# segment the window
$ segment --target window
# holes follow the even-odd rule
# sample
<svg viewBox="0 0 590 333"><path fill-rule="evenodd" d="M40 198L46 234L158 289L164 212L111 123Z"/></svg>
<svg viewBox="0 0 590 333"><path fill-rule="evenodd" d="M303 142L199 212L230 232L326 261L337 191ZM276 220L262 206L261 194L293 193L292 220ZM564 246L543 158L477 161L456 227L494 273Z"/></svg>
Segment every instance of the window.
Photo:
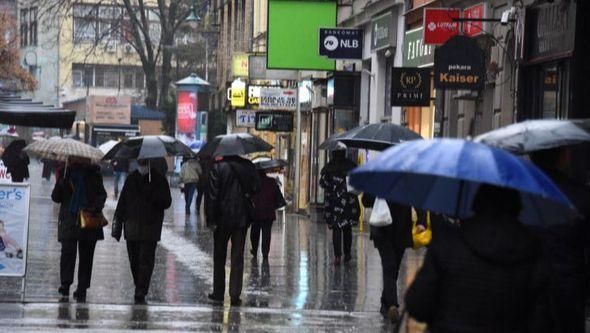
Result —
<svg viewBox="0 0 590 333"><path fill-rule="evenodd" d="M74 5L74 28L73 37L75 43L89 42L93 42L96 40L97 36L96 7L89 5Z"/></svg>
<svg viewBox="0 0 590 333"><path fill-rule="evenodd" d="M128 89L134 87L134 73L129 71L126 71L123 75L123 87Z"/></svg>
<svg viewBox="0 0 590 333"><path fill-rule="evenodd" d="M139 89L143 89L145 86L145 84L144 73L140 71L139 70L136 74L136 83L135 87Z"/></svg>
<svg viewBox="0 0 590 333"><path fill-rule="evenodd" d="M72 79L73 87L84 87L84 74L83 70L72 70Z"/></svg>
<svg viewBox="0 0 590 333"><path fill-rule="evenodd" d="M111 88L118 88L119 86L119 74L117 70L112 68L106 71L104 76L105 78L104 83L104 87Z"/></svg>
<svg viewBox="0 0 590 333"><path fill-rule="evenodd" d="M20 14L20 41L21 47L33 46L37 46L37 7L32 7L28 8L21 9Z"/></svg>

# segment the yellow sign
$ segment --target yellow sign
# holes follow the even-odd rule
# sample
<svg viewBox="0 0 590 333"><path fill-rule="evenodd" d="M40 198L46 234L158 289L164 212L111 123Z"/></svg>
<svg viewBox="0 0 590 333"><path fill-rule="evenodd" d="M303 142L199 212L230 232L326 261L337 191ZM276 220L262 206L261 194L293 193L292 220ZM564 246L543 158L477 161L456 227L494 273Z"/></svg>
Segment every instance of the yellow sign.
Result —
<svg viewBox="0 0 590 333"><path fill-rule="evenodd" d="M246 98L246 93L245 88L230 88L230 96L231 106L236 107L243 107L245 106Z"/></svg>
<svg viewBox="0 0 590 333"><path fill-rule="evenodd" d="M248 77L249 71L249 64L248 60L249 58L248 54L235 54L233 57L232 70L233 76L236 77Z"/></svg>

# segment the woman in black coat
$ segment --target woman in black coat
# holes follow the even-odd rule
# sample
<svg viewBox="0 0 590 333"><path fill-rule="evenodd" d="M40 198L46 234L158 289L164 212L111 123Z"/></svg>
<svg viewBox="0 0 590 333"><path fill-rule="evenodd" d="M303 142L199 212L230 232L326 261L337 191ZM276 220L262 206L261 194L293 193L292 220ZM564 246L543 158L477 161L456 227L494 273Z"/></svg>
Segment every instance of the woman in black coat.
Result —
<svg viewBox="0 0 590 333"><path fill-rule="evenodd" d="M516 191L483 184L476 195L473 205L474 217L463 221L460 227L439 228L430 246L422 266L405 297L407 311L413 317L428 324L429 332L501 332L505 333L546 332L550 330L549 320L548 275L541 255L540 244L531 231L519 223L517 218L521 208L520 197Z"/></svg>
<svg viewBox="0 0 590 333"><path fill-rule="evenodd" d="M90 164L90 160L70 158L70 165L67 169L65 177L61 175L52 192L52 200L60 205L58 227L58 240L61 244L60 273L61 284L59 291L63 298L68 298L70 286L73 282L76 257L76 251L80 253L78 272L78 283L77 288L73 295L78 302L86 302L86 291L90 286L94 252L97 241L104 239L103 228L80 229L79 211L84 210L94 213L101 213L107 197L103 184L103 180L98 167Z"/></svg>

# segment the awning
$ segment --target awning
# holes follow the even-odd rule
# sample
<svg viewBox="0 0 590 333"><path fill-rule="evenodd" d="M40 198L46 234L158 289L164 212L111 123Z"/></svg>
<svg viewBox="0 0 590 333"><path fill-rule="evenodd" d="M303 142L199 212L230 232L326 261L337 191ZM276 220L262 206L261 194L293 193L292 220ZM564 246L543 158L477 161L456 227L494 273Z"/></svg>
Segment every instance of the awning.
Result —
<svg viewBox="0 0 590 333"><path fill-rule="evenodd" d="M62 128L66 129L71 128L75 118L76 112L58 107L43 104L39 102L33 102L32 100L23 98L16 94L0 90L0 124L34 127L47 128Z"/></svg>

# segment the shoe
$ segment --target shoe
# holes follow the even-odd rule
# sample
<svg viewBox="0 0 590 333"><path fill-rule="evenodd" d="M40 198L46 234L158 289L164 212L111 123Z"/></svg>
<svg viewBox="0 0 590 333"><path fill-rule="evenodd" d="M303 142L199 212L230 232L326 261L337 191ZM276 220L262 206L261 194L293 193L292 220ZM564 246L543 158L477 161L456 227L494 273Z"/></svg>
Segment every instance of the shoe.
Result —
<svg viewBox="0 0 590 333"><path fill-rule="evenodd" d="M399 322L400 318L398 307L393 305L394 306L390 306L387 311L387 317L392 321L390 322L395 323Z"/></svg>
<svg viewBox="0 0 590 333"><path fill-rule="evenodd" d="M339 266L341 263L341 256L336 256L334 261L334 265L337 266Z"/></svg>
<svg viewBox="0 0 590 333"><path fill-rule="evenodd" d="M353 258L349 255L345 255L344 260L345 263L347 263L351 261L352 259Z"/></svg>
<svg viewBox="0 0 590 333"><path fill-rule="evenodd" d="M68 303L69 301L69 297L67 296L61 296L58 301L60 303Z"/></svg>
<svg viewBox="0 0 590 333"><path fill-rule="evenodd" d="M235 299L232 299L230 303L232 307L233 306L241 306L242 302L241 299L237 298L233 298Z"/></svg>
<svg viewBox="0 0 590 333"><path fill-rule="evenodd" d="M86 291L79 290L75 290L77 291L74 291L73 296L77 303L85 303L86 301Z"/></svg>
<svg viewBox="0 0 590 333"><path fill-rule="evenodd" d="M137 305L147 305L147 303L145 299L145 296L135 296L134 299L134 304Z"/></svg>
<svg viewBox="0 0 590 333"><path fill-rule="evenodd" d="M60 286L58 289L58 291L60 295L65 297L69 297L69 287L67 286Z"/></svg>
<svg viewBox="0 0 590 333"><path fill-rule="evenodd" d="M224 301L224 297L222 296L215 295L214 293L210 293L209 295L208 293L208 299L215 302L222 303Z"/></svg>

